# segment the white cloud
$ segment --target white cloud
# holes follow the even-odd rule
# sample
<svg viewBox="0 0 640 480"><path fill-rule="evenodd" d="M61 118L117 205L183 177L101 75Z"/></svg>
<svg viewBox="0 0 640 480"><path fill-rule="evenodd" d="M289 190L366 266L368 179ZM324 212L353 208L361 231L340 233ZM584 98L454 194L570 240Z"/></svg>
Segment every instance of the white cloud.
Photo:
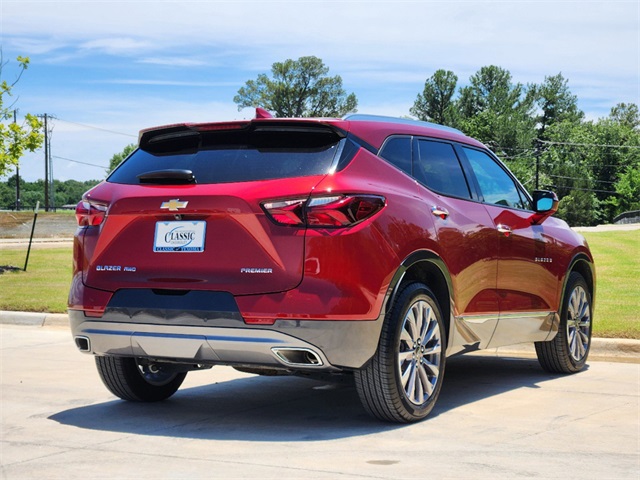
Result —
<svg viewBox="0 0 640 480"><path fill-rule="evenodd" d="M41 55L50 53L68 46L67 42L57 40L52 38L40 38L18 37L10 37L7 41L7 46L13 50L20 52L29 52L29 55Z"/></svg>
<svg viewBox="0 0 640 480"><path fill-rule="evenodd" d="M139 60L138 63L156 65L160 65L176 67L195 67L208 65L208 62L191 58L175 57L152 57Z"/></svg>
<svg viewBox="0 0 640 480"><path fill-rule="evenodd" d="M113 37L109 38L103 38L84 42L79 45L79 50L97 50L112 55L128 55L145 51L151 49L152 45L150 42L131 38L121 37Z"/></svg>
<svg viewBox="0 0 640 480"><path fill-rule="evenodd" d="M96 83L107 83L123 85L160 86L200 87L205 87L209 88L222 87L232 87L238 84L235 82L210 82L190 81L168 80L140 79L112 79L110 80L106 80Z"/></svg>

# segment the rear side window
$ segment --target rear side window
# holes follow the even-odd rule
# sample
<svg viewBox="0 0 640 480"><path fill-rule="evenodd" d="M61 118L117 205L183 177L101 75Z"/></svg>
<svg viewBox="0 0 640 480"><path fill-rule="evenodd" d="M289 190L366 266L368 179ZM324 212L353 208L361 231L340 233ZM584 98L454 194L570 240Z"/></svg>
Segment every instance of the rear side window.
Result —
<svg viewBox="0 0 640 480"><path fill-rule="evenodd" d="M418 140L419 157L418 164L414 172L415 177L429 188L439 193L462 198L471 198L470 191L460 163L453 146L451 144L426 140Z"/></svg>
<svg viewBox="0 0 640 480"><path fill-rule="evenodd" d="M107 178L108 182L126 184L140 184L139 176L152 172L173 171L192 171L196 184L207 184L242 182L297 177L326 174L336 167L339 152L343 150L346 139L341 139L336 135L328 134L326 130L318 133L289 131L231 133L227 135L218 133L214 135L205 132L195 141L171 143L167 148L155 147L151 151L137 150Z"/></svg>
<svg viewBox="0 0 640 480"><path fill-rule="evenodd" d="M411 137L396 137L388 140L384 145L380 152L379 156L383 158L397 167L409 175L412 175L412 160Z"/></svg>

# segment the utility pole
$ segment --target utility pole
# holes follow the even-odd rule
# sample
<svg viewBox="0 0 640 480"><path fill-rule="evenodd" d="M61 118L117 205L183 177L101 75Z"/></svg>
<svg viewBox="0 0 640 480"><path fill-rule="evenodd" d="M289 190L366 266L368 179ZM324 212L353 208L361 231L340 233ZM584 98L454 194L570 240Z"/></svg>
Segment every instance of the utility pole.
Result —
<svg viewBox="0 0 640 480"><path fill-rule="evenodd" d="M541 144L540 140L536 139L535 140L535 159L536 163L535 184L535 189L538 190L539 188L539 171L541 151Z"/></svg>
<svg viewBox="0 0 640 480"><path fill-rule="evenodd" d="M46 113L44 115L44 133L45 137L44 144L45 166L45 211L49 212L49 166L48 143L48 122L47 124L48 117Z"/></svg>
<svg viewBox="0 0 640 480"><path fill-rule="evenodd" d="M18 162L16 165L16 201L15 205L16 211L19 211L21 202L20 199L20 185L19 164L19 160L18 158ZM14 109L14 124L17 123L17 111L18 110Z"/></svg>
<svg viewBox="0 0 640 480"><path fill-rule="evenodd" d="M44 205L45 211L49 211L55 203L53 189L53 173L50 148L50 133L48 120L57 118L54 116L46 113L42 115L38 115L38 118L43 118L44 128L44 145L45 167L44 193L45 199Z"/></svg>
<svg viewBox="0 0 640 480"><path fill-rule="evenodd" d="M48 153L49 175L49 190L50 210L55 212L55 192L54 183L53 168L53 164L51 152L51 136L49 135L47 139L49 144L47 149Z"/></svg>

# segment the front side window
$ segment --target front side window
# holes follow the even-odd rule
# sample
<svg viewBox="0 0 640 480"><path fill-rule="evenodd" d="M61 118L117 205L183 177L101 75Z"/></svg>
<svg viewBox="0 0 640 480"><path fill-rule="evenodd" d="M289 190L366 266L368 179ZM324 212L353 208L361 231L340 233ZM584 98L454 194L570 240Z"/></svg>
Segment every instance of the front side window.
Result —
<svg viewBox="0 0 640 480"><path fill-rule="evenodd" d="M470 191L460 163L453 146L451 144L426 140L418 140L419 157L418 165L414 172L415 177L429 188L439 193L446 195L468 199L471 198Z"/></svg>
<svg viewBox="0 0 640 480"><path fill-rule="evenodd" d="M474 172L485 202L488 203L507 207L523 209L531 209L530 203L523 194L519 190L515 182L509 175L492 157L481 151L469 148L463 147L465 153Z"/></svg>

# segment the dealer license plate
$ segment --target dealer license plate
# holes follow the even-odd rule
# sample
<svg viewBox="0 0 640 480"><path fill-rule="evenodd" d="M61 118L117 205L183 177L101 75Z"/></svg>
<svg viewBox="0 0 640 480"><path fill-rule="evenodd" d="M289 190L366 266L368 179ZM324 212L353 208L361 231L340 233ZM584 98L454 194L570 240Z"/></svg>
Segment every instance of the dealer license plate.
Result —
<svg viewBox="0 0 640 480"><path fill-rule="evenodd" d="M169 222L157 222L156 226L154 244L154 252L204 252L204 246L206 226L206 221L171 221Z"/></svg>

